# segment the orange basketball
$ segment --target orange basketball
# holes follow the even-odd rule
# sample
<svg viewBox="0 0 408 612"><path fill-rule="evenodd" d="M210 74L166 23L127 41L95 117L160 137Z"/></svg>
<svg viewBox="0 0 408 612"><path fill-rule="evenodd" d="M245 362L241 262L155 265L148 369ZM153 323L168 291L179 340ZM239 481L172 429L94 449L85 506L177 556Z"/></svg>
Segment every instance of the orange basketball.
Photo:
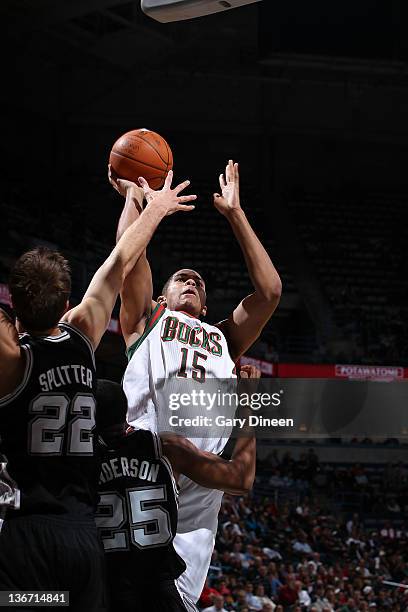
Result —
<svg viewBox="0 0 408 612"><path fill-rule="evenodd" d="M167 142L158 134L152 131L145 129L136 129L123 134L114 144L111 151L109 161L113 169L120 178L126 179L137 183L139 177L144 177L151 188L156 190L161 188L168 172L173 166L173 156L170 148Z"/></svg>

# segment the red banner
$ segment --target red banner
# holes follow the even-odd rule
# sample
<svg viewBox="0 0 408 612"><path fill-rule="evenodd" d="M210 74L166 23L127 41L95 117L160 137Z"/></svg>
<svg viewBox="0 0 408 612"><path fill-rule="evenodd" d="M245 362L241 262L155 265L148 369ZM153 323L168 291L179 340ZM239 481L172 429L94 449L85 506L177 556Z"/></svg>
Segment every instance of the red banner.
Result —
<svg viewBox="0 0 408 612"><path fill-rule="evenodd" d="M365 380L386 381L401 380L408 377L408 369L397 366L367 365L341 364L277 364L277 376L284 378L337 378L351 380Z"/></svg>
<svg viewBox="0 0 408 612"><path fill-rule="evenodd" d="M400 367L367 365L335 365L335 377L354 379L377 380L382 381L404 379L404 368Z"/></svg>
<svg viewBox="0 0 408 612"><path fill-rule="evenodd" d="M281 378L330 378L334 377L334 365L319 365L294 363L277 364L277 376Z"/></svg>

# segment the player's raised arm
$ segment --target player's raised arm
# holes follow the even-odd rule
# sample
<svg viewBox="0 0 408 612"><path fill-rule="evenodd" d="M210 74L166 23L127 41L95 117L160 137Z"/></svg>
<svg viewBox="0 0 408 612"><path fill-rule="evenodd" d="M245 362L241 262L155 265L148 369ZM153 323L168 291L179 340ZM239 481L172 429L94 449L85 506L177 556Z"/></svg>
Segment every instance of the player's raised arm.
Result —
<svg viewBox="0 0 408 612"><path fill-rule="evenodd" d="M8 315L0 307L0 399L16 388L22 377L25 363L19 343L17 329Z"/></svg>
<svg viewBox="0 0 408 612"><path fill-rule="evenodd" d="M179 196L179 194L187 185L183 183L173 189L167 189L154 198L154 202L126 229L108 258L95 274L81 303L65 314L63 320L77 327L91 340L92 344L96 348L109 323L116 299L126 277L131 271L153 235L161 220L166 216L181 210L192 210L195 206L186 206L184 203L194 200L196 196Z"/></svg>
<svg viewBox="0 0 408 612"><path fill-rule="evenodd" d="M146 320L150 315L152 308L153 284L150 266L144 249L133 268L124 281L120 292L121 300L120 317L121 329L127 346L131 345L143 331ZM125 199L124 207L118 225L116 238L117 242L126 230L140 215L143 209L144 190L132 182L118 178L109 166L109 180L112 185Z"/></svg>
<svg viewBox="0 0 408 612"><path fill-rule="evenodd" d="M225 176L221 174L219 178L221 194L214 194L214 204L218 211L227 218L244 255L249 275L255 291L243 299L227 319L219 324L227 339L232 358L235 360L245 352L259 336L263 328L275 310L280 300L282 286L280 278L268 254L253 230L240 204L239 189L239 175L238 164L230 160L226 168Z"/></svg>
<svg viewBox="0 0 408 612"><path fill-rule="evenodd" d="M143 332L146 322L156 304L153 300L153 287L151 269L146 254L145 249L131 271L126 277L120 292L121 298L120 320L122 332L127 346L131 346ZM151 189L144 178L139 178L140 187L133 183L116 178L110 170L110 182L119 193L127 198L118 224L117 241L126 229L142 212L143 197L145 197L148 205L158 194L168 192L171 188L173 176L173 172L169 171L162 190L158 191ZM187 181L178 187L183 189L189 185Z"/></svg>

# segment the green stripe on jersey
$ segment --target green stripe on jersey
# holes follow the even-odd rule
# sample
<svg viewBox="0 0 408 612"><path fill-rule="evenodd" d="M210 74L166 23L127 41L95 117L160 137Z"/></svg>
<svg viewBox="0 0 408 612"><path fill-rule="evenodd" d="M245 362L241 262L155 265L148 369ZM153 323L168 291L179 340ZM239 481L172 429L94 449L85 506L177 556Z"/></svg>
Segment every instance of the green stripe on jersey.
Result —
<svg viewBox="0 0 408 612"><path fill-rule="evenodd" d="M156 325L164 313L166 308L161 304L157 304L146 323L144 330L142 334L131 346L126 349L126 355L129 362L136 351L144 340Z"/></svg>

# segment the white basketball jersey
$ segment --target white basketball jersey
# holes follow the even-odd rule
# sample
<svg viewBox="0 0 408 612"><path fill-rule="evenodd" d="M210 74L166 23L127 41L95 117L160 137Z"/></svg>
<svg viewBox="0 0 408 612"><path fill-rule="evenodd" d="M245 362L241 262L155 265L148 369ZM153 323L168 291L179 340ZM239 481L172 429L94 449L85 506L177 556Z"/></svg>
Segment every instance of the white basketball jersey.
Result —
<svg viewBox="0 0 408 612"><path fill-rule="evenodd" d="M165 429L159 425L167 420L161 417L171 416L171 411L160 390L163 382L177 386L179 378L199 381L204 379L236 379L234 363L230 356L225 336L220 329L180 311L172 311L161 305L157 305L147 323L143 334L128 350L129 361L123 380L123 386L128 402L128 421L131 425L156 432ZM179 513L177 534L174 543L178 551L178 540L184 540L179 552L182 556L187 546L189 550L187 561L186 584L190 585L186 593L190 599L197 601L203 587L211 557L219 510L223 493L201 487L182 475L180 483ZM185 435L200 449L218 454L222 452L231 432L231 428L217 429L217 437L190 437L187 431ZM203 533L208 533L208 550L204 551L197 540L201 538ZM190 571L195 579L188 580ZM234 387L236 380L230 380Z"/></svg>
<svg viewBox="0 0 408 612"><path fill-rule="evenodd" d="M163 426L169 422L168 417L175 413L170 410L167 396L162 394L163 384L166 383L166 393L186 390L186 383L206 381L205 391L212 390L211 379L230 380L235 391L235 365L230 356L225 337L219 328L203 322L183 312L170 310L158 304L152 314L141 337L128 350L129 362L123 380L123 386L128 402L128 423L157 432L170 429ZM223 433L218 425L212 438L210 434L203 438L191 437L191 441L200 449L218 454L222 452L231 432L230 428L225 428ZM189 437L189 433L178 431Z"/></svg>

